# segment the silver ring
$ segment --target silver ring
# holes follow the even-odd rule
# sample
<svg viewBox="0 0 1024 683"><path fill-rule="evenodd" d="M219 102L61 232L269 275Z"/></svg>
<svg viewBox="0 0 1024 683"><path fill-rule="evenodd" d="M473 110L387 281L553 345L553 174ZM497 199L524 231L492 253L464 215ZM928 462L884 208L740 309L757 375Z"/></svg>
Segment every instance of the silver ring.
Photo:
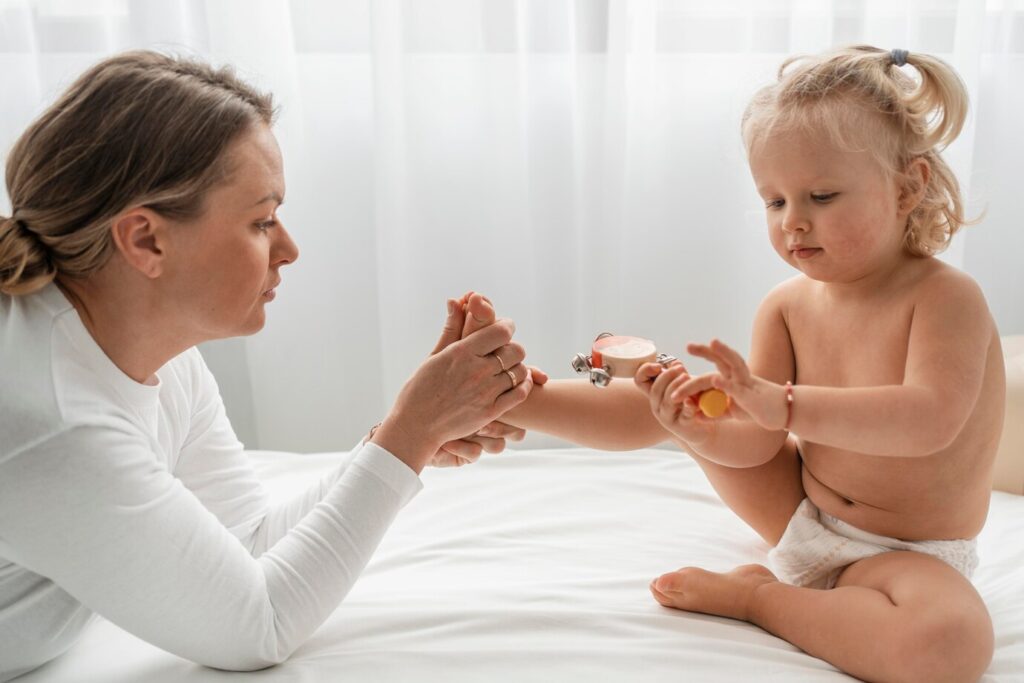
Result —
<svg viewBox="0 0 1024 683"><path fill-rule="evenodd" d="M496 351L493 354L498 361L500 366L500 371L498 372L506 372L506 367L504 363Z"/></svg>
<svg viewBox="0 0 1024 683"><path fill-rule="evenodd" d="M519 383L511 369L503 371L509 377L511 381L511 385L510 390L515 389L518 384Z"/></svg>

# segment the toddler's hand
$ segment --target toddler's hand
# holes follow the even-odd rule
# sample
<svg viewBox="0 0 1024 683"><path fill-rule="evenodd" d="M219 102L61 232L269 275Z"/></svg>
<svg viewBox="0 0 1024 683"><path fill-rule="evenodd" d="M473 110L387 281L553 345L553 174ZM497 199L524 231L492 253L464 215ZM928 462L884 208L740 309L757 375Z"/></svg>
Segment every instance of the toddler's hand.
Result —
<svg viewBox="0 0 1024 683"><path fill-rule="evenodd" d="M696 395L680 402L670 400L671 388L690 381L691 377L681 362L673 361L667 368L658 363L646 363L639 368L634 378L634 382L648 397L652 413L662 426L688 444L693 445L703 443L713 434L716 427L713 420L706 417L697 406Z"/></svg>
<svg viewBox="0 0 1024 683"><path fill-rule="evenodd" d="M689 344L687 350L690 354L714 362L717 372L674 383L667 391L669 402L684 405L701 392L711 388L719 389L730 397L731 403L726 415L737 419L753 421L763 428L770 430L782 430L787 422L788 412L785 386L768 381L752 374L742 356L719 340L713 340L709 345Z"/></svg>

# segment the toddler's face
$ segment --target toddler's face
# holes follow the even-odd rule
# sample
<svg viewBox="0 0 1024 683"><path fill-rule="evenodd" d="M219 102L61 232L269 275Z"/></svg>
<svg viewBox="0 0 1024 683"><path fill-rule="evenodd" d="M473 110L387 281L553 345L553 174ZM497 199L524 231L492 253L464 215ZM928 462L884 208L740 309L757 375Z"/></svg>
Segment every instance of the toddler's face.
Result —
<svg viewBox="0 0 1024 683"><path fill-rule="evenodd" d="M783 259L813 279L828 282L854 282L894 267L906 256L903 246L903 226L906 220L898 212L899 189L895 180L889 179L877 161L868 152L839 149L827 139L795 132L769 136L755 145L750 154L750 167L758 192L764 200L772 245Z"/></svg>

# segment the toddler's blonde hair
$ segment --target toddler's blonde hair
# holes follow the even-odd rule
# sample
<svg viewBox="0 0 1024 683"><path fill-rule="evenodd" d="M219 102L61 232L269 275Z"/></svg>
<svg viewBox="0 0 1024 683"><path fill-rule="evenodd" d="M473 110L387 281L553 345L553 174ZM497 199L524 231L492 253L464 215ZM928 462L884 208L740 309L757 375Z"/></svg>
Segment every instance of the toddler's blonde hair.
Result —
<svg viewBox="0 0 1024 683"><path fill-rule="evenodd" d="M827 135L839 147L870 152L891 177L899 178L910 192L918 190L916 178L906 173L911 161L919 157L929 164L931 173L921 201L908 217L904 238L907 249L917 256L930 256L945 250L954 234L966 223L958 180L940 154L959 134L965 121L968 105L967 90L956 72L942 60L925 54L892 52L869 46L851 46L816 56L798 56L787 59L778 70L778 81L757 91L742 118L742 133L748 156L760 141L775 133L796 131ZM893 57L915 68L919 78L912 78L900 69Z"/></svg>

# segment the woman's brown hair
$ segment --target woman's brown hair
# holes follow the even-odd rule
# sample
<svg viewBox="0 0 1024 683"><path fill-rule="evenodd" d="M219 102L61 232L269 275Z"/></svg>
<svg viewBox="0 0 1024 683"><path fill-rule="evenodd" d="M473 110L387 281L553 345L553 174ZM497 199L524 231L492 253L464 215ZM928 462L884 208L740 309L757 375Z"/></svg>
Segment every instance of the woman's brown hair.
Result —
<svg viewBox="0 0 1024 683"><path fill-rule="evenodd" d="M199 61L147 51L132 51L106 59L85 72L19 137L6 162L6 185L13 209L11 218L0 217L0 293L22 295L41 289L58 275L81 279L104 265L112 253L111 220L128 207L143 206L174 219L187 220L200 214L207 191L226 175L224 151L237 136L256 123L271 124L275 115L271 97L242 82L229 67L217 68Z"/></svg>

